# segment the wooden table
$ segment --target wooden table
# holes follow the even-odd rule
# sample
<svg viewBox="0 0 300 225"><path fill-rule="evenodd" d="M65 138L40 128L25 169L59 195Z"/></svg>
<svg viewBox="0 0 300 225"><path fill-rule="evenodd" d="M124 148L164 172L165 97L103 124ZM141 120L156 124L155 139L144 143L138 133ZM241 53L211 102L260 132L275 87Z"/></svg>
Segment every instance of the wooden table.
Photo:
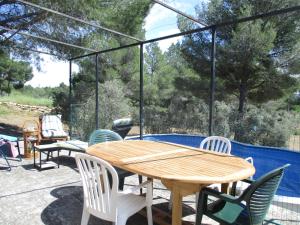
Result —
<svg viewBox="0 0 300 225"><path fill-rule="evenodd" d="M249 177L255 173L254 167L243 159L234 156L230 156L223 154L218 154L203 150L186 146L160 142L133 140L122 141L106 142L94 145L87 149L87 153L103 159L115 166L153 179L159 179L173 193L172 218L172 225L180 225L182 216L182 197L188 195L198 192L201 188L213 183L218 183L227 184L231 182L240 180Z"/></svg>

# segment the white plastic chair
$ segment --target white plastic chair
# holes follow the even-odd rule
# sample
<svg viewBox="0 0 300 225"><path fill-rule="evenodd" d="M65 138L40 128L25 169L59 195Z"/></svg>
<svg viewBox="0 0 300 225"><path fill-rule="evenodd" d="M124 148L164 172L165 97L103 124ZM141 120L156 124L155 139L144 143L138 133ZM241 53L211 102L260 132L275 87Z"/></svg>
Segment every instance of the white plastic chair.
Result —
<svg viewBox="0 0 300 225"><path fill-rule="evenodd" d="M200 149L209 150L215 152L222 153L230 155L231 151L231 144L230 140L224 137L218 136L209 136L202 140L199 147ZM216 190L220 190L221 188L221 184L212 184L207 187L209 187ZM197 192L196 195L196 209L197 207L198 200L199 194L199 192Z"/></svg>
<svg viewBox="0 0 300 225"><path fill-rule="evenodd" d="M200 143L200 149L208 150L220 153L228 154L228 156L231 152L231 145L230 140L224 137L218 136L210 136L206 138ZM213 184L211 185L208 186L213 189L220 190L221 184ZM169 210L171 209L172 205L172 192L170 196L169 206ZM197 209L197 204L199 193L198 191L196 194L196 207Z"/></svg>
<svg viewBox="0 0 300 225"><path fill-rule="evenodd" d="M145 207L147 208L147 213L148 225L153 225L151 205L152 205L152 182L150 181L145 182L135 187L124 192L119 192L118 187L119 179L116 170L107 162L101 159L85 154L79 153L75 156L77 165L79 169L83 185L84 197L84 204L81 225L87 225L91 214L104 220L113 222L114 225L125 225L128 218ZM133 194L133 192L145 186L147 189L146 197Z"/></svg>
<svg viewBox="0 0 300 225"><path fill-rule="evenodd" d="M231 152L231 145L230 140L224 137L218 136L212 136L205 138L200 144L200 149L208 150L221 153L230 154Z"/></svg>
<svg viewBox="0 0 300 225"><path fill-rule="evenodd" d="M247 189L250 184L246 182L237 181L239 182L234 182L232 185L232 195L237 196L238 196L242 193L243 193L244 190ZM252 157L249 157L245 158L245 160L252 164L253 165L254 165L254 161ZM250 180L254 179L253 178L253 176L249 177Z"/></svg>

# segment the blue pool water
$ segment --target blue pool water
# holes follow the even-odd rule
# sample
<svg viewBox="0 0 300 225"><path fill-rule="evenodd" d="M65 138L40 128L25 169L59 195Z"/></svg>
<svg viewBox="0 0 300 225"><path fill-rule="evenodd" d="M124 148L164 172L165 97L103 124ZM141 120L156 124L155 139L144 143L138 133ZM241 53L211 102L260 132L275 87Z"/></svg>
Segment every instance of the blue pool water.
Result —
<svg viewBox="0 0 300 225"><path fill-rule="evenodd" d="M268 172L278 167L288 163L292 165L286 169L286 170L277 193L279 195L294 197L300 197L300 153L287 150L279 148L268 147L262 146L255 146L232 141L231 140L232 146L231 154L244 158L251 156L254 160L254 165L256 169L256 172L254 176L255 179ZM200 143L205 137L196 135L172 134L159 134L155 135L145 135L143 140L163 141L196 147L199 147Z"/></svg>

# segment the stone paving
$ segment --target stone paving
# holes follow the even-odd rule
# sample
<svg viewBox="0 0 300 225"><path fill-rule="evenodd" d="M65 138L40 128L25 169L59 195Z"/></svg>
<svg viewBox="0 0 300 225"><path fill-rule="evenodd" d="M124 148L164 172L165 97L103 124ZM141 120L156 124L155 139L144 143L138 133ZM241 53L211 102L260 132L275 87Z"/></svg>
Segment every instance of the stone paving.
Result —
<svg viewBox="0 0 300 225"><path fill-rule="evenodd" d="M0 157L0 225L27 225L31 224L38 225L44 224L49 225L75 225L80 224L81 220L83 198L82 187L78 171L75 162L73 152L71 157L68 157L68 152L62 151L60 159L61 167L57 168L40 171L33 168L33 159L23 159L21 162L16 159L9 159L12 166L12 170L8 171L4 160ZM271 217L265 224L300 224L299 211L287 211L284 207L274 205L271 209ZM153 204L163 209L168 215L167 204L170 193L159 181L155 181L154 186L154 199ZM184 197L184 216L183 220L193 222L188 224L192 224L195 219L194 214L194 210L195 200L194 196ZM145 217L140 214L136 214L129 219L127 225L146 225L147 221ZM125 189L139 182L136 175L135 175L125 179ZM90 218L89 225L108 225L109 223L94 217ZM205 224L217 224L205 218ZM282 216L282 212L286 212L286 215Z"/></svg>
<svg viewBox="0 0 300 225"><path fill-rule="evenodd" d="M33 159L24 159L20 162L16 159L10 159L9 161L12 166L12 170L8 171L4 160L0 157L0 225L26 225L33 224L38 225L42 224L53 225L73 225L80 224L81 219L83 198L82 187L79 174L73 157L68 157L68 152L63 152L60 158L60 168L56 168L39 171L33 167ZM166 209L170 193L157 181L155 181L154 188L154 204L164 204ZM185 206L184 214L189 215L184 218L185 221L194 221L194 211L192 208L195 203L193 196L185 199ZM127 225L142 225L147 224L146 218L140 214L136 214L129 219ZM135 184L138 184L138 177L135 175L125 179L125 189ZM89 225L97 224L102 225L111 224L94 217L90 218Z"/></svg>

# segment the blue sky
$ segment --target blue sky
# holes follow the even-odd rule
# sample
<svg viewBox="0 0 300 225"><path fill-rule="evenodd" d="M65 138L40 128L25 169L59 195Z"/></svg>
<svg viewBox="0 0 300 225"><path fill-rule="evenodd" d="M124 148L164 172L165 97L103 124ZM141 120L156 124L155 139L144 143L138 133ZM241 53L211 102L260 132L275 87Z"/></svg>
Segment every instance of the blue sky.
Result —
<svg viewBox="0 0 300 225"><path fill-rule="evenodd" d="M55 61L49 56L43 55L44 60L41 64L42 71L38 71L34 68L33 72L34 76L32 80L26 83L35 87L53 87L57 86L62 82L68 85L69 66L68 62L60 61ZM178 33L179 31L177 27L177 14L166 8L156 3L152 8L149 14L145 20L146 39L150 39L162 36ZM163 2L179 10L192 16L195 16L195 6L206 0L165 0ZM164 51L173 43L177 42L181 38L174 38L158 42L160 47ZM73 66L76 72L76 65Z"/></svg>

